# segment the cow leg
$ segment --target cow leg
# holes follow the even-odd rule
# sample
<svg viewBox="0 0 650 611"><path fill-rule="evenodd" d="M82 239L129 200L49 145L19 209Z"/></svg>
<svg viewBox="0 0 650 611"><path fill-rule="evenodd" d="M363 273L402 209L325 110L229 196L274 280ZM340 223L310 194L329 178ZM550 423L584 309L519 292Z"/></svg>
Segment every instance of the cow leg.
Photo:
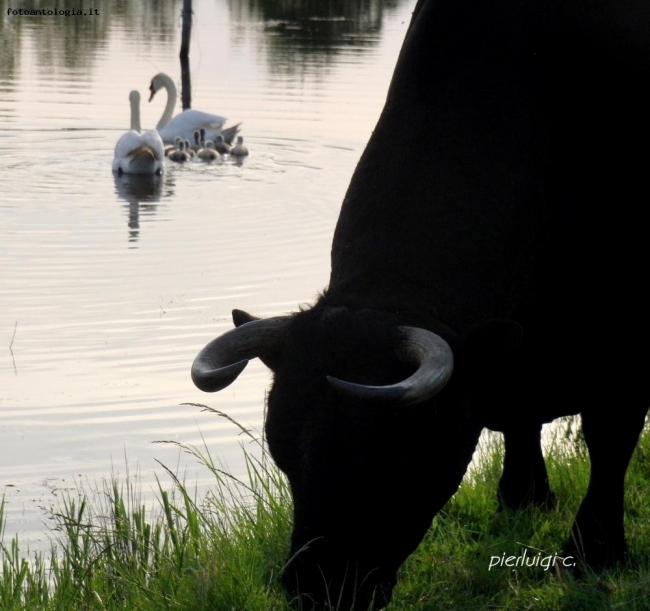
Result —
<svg viewBox="0 0 650 611"><path fill-rule="evenodd" d="M504 432L505 451L503 472L498 486L499 502L500 508L518 509L528 505L535 505L551 509L556 501L549 485L547 472L541 446L541 423L526 423L519 428L510 430Z"/></svg>
<svg viewBox="0 0 650 611"><path fill-rule="evenodd" d="M572 529L571 540L565 548L564 554L586 563L593 568L603 568L623 561L626 547L624 528L624 483L626 471L644 425L645 414L645 410L619 418L610 412L601 414L593 413L582 414L583 432L590 456L591 468L589 487L576 516Z"/></svg>

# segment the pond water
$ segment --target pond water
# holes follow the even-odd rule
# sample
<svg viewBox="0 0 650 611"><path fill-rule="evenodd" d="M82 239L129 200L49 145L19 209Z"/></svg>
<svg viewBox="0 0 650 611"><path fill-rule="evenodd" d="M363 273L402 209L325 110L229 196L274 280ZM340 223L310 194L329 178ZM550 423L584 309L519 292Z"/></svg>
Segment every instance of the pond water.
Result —
<svg viewBox="0 0 650 611"><path fill-rule="evenodd" d="M173 445L153 443L164 439L207 448L235 472L242 468L238 432L229 422L188 403L203 403L224 411L243 424L261 430L264 394L271 377L261 364L254 361L236 383L218 395L204 395L190 382L189 369L196 352L210 339L231 327L230 312L235 306L262 316L284 314L313 299L328 281L330 239L348 181L378 117L414 2L407 0L381 0L291 3L259 0L195 0L190 59L193 107L243 122L242 133L251 153L243 162L168 164L161 180L117 179L110 170L115 142L129 126L128 92L137 88L142 94L142 126L151 130L164 110L164 91L148 104L148 83L157 72L167 72L180 87L181 1L98 3L77 0L0 2L0 422L0 483L6 499L7 537L16 533L29 549L49 548L45 507L77 484L136 471L144 495L155 493L155 476L166 478L159 461L184 474L200 488L212 480L208 473ZM22 9L81 10L87 15L14 15L15 5Z"/></svg>

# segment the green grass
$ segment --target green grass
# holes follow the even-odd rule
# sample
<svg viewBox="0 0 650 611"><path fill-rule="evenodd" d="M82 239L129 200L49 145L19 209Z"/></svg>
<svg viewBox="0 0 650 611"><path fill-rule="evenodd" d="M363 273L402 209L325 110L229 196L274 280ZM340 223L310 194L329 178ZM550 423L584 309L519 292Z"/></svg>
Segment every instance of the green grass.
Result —
<svg viewBox="0 0 650 611"><path fill-rule="evenodd" d="M530 566L518 567L495 566L489 570L491 556L521 556L525 550L528 557L547 558L559 553L570 531L573 518L588 484L589 466L585 451L578 440L577 452L555 445L550 451L547 462L551 484L559 500L558 508L550 512L533 508L519 512L498 512L495 491L501 471L502 446L497 442L484 449L483 467L472 480L465 481L458 492L434 521L429 533L416 552L402 567L401 580L394 594L396 605L390 609L438 610L447 609L528 609L573 611L609 609L634 610L650 610L650 431L646 431L628 471L626 502L626 523L630 558L624 569L597 574L590 573L581 579L575 579L559 567Z"/></svg>
<svg viewBox="0 0 650 611"><path fill-rule="evenodd" d="M287 611L278 578L286 556L291 528L291 503L287 483L271 463L260 439L233 421L240 428L247 478L235 478L214 461L207 448L179 446L192 454L214 475L214 486L199 500L173 472L161 466L161 476L173 484L170 492L160 481L155 509L146 508L133 481L108 480L89 491L81 489L67 496L53 513L54 525L51 554L25 558L17 537L6 543L3 531L0 548L0 610L112 610L255 611ZM455 609L650 610L650 431L645 432L628 472L626 504L629 559L626 568L576 580L561 570L532 566L512 568L496 566L489 570L491 556L519 556L525 548L527 555L545 557L560 551L588 480L589 464L579 440L574 443L577 452L555 446L547 459L551 484L561 502L555 511L496 512L496 486L500 473L502 447L497 440L483 448L483 462L436 518L426 538L402 568L393 601L386 611Z"/></svg>

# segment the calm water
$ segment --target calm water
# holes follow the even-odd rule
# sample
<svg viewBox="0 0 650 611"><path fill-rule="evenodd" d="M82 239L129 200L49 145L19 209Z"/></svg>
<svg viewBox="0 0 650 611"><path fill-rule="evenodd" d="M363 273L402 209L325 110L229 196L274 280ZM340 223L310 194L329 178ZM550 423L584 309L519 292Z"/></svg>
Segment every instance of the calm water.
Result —
<svg viewBox="0 0 650 611"><path fill-rule="evenodd" d="M128 91L142 92L142 128L153 129L164 108L164 91L147 104L147 88L154 73L167 72L180 86L180 0L163 2L7 2L0 0L0 453L0 484L7 500L7 536L17 532L31 549L48 547L46 514L40 509L56 502L64 489L137 470L144 495L152 494L156 475L167 478L158 461L187 474L186 479L205 487L211 477L172 446L152 443L164 439L207 447L235 471L241 468L238 431L226 421L185 403L207 403L251 427L261 428L264 392L271 378L262 365L254 361L236 383L218 395L204 395L192 385L188 370L197 351L211 338L231 327L230 310L236 306L264 316L286 313L311 300L328 281L330 240L342 198L357 160L376 122L414 2L407 0L323 3L305 2L300 14L277 0L195 0L191 53L192 107L240 120L251 154L244 162L169 164L162 180L154 181L116 180L111 171L114 143L129 126ZM89 9L99 5L99 16L7 16L7 8Z"/></svg>

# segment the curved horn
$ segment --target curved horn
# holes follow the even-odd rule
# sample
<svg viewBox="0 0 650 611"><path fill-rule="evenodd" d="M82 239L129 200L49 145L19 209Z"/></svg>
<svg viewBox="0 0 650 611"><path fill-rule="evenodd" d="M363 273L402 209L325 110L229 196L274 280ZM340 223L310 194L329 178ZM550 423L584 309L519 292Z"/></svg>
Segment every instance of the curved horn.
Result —
<svg viewBox="0 0 650 611"><path fill-rule="evenodd" d="M250 359L267 355L276 350L284 334L284 330L288 321L288 316L253 320L235 328L218 337L205 346L196 357L192 365L191 374L194 384L201 390L205 392L215 392L224 388L233 382L243 370Z"/></svg>
<svg viewBox="0 0 650 611"><path fill-rule="evenodd" d="M372 386L353 383L328 376L328 382L341 393L362 400L397 403L402 405L417 404L433 397L445 386L451 376L453 369L453 353L447 342L440 336L430 331L415 327L401 326L399 329L403 338L397 349L397 355L400 360L407 363L416 363L419 367L410 377L395 384L382 386Z"/></svg>

